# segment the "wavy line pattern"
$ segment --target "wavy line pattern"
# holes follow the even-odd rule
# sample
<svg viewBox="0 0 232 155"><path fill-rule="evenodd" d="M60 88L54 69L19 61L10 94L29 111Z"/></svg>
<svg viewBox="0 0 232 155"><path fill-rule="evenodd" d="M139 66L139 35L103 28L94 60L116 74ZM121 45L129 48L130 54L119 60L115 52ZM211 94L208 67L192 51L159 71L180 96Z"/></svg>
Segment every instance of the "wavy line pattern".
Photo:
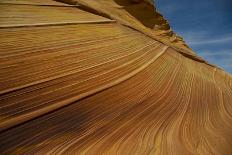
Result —
<svg viewBox="0 0 232 155"><path fill-rule="evenodd" d="M103 17L94 15L95 14L90 14L84 11L74 7L52 7L48 5L47 6L25 5L21 5L9 4L1 3L0 5L0 9L2 13L0 15L0 28L12 27L29 26L52 24L54 25L57 24L69 24L73 23L75 24L79 23L98 22L108 22L112 21ZM78 16L75 15L78 14Z"/></svg>
<svg viewBox="0 0 232 155"><path fill-rule="evenodd" d="M98 154L139 155L152 154L163 155L210 154L227 155L232 154L232 77L222 70L202 62L187 57L174 49L135 30L117 23L107 22L78 24L79 17L84 20L94 16L93 21L105 18L82 10L80 10L75 18L68 17L77 23L70 25L54 25L23 27L7 27L0 29L0 141L0 154L78 154L94 155ZM63 14L63 9L57 9L58 13ZM37 15L31 9L30 13L34 16ZM41 4L38 8L48 7ZM47 19L51 19L54 15L49 15ZM66 7L67 11L74 8ZM31 7L29 2L25 7ZM21 24L27 24L22 19Z"/></svg>

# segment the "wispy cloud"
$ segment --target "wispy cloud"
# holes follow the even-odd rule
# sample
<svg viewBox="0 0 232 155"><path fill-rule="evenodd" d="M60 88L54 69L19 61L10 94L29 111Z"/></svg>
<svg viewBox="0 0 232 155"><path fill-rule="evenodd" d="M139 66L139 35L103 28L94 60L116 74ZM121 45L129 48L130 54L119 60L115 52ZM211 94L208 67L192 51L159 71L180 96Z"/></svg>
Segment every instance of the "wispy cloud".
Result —
<svg viewBox="0 0 232 155"><path fill-rule="evenodd" d="M214 51L205 51L198 53L201 54L203 56L209 56L207 57L212 56L222 56L231 57L232 59L232 50L225 50L221 51L221 50L216 52Z"/></svg>
<svg viewBox="0 0 232 155"><path fill-rule="evenodd" d="M203 51L199 52L198 54L202 56L204 58L209 62L213 64L215 64L225 69L229 72L232 73L232 50L227 49L225 50L221 50L217 51L213 49L205 51Z"/></svg>
<svg viewBox="0 0 232 155"><path fill-rule="evenodd" d="M184 38L186 42L190 45L202 45L219 44L226 44L231 43L232 45L232 35L230 34L222 35L210 33L206 31L193 31L189 32L182 32L181 34Z"/></svg>
<svg viewBox="0 0 232 155"><path fill-rule="evenodd" d="M194 49L198 51L195 51L201 56L211 63L219 66L223 68L227 71L231 73L232 73L232 51L231 47L232 43L232 35L230 34L218 34L214 36L212 32L202 31L189 31L183 33L184 38L189 45Z"/></svg>
<svg viewBox="0 0 232 155"><path fill-rule="evenodd" d="M213 44L217 44L221 43L219 44L224 43L232 43L232 36L228 36L230 37L221 38L209 39L193 39L188 41L190 45L200 45Z"/></svg>

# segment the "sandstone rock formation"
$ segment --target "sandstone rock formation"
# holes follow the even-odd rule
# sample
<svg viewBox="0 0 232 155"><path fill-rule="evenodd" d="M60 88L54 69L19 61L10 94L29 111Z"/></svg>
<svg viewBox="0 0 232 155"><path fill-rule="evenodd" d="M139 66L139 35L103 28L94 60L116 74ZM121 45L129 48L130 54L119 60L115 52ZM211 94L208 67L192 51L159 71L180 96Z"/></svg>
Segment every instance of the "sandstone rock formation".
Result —
<svg viewBox="0 0 232 155"><path fill-rule="evenodd" d="M168 23L149 1L111 0L61 0L67 4L49 0L1 0L0 5L0 108L0 154L52 154L121 155L142 155L147 154L154 155L188 155L193 154L228 155L232 154L232 76L221 69L208 63L188 47L185 42L172 31Z"/></svg>

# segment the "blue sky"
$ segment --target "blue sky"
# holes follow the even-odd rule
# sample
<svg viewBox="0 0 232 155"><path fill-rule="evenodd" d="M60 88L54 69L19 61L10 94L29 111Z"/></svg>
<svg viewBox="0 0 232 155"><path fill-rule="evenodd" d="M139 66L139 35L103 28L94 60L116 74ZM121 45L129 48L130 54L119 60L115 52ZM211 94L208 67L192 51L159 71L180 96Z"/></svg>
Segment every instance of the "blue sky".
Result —
<svg viewBox="0 0 232 155"><path fill-rule="evenodd" d="M174 31L178 34L183 37L190 47L202 57L209 62L218 66L222 68L228 72L232 73L232 0L169 0L155 0L156 7L161 14L165 16Z"/></svg>

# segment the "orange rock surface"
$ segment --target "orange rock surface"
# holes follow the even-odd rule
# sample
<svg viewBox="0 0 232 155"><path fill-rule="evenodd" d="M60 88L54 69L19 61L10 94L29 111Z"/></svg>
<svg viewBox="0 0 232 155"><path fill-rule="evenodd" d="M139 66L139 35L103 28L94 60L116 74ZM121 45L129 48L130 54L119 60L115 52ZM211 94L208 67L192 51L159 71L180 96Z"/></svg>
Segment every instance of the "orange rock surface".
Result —
<svg viewBox="0 0 232 155"><path fill-rule="evenodd" d="M41 155L48 154L125 155L198 155L232 155L232 76L216 66L208 63L188 47L185 42L172 31L168 23L161 14L157 12L150 0L60 0L66 3L49 0L1 0L0 5L0 127L0 154L32 154Z"/></svg>

